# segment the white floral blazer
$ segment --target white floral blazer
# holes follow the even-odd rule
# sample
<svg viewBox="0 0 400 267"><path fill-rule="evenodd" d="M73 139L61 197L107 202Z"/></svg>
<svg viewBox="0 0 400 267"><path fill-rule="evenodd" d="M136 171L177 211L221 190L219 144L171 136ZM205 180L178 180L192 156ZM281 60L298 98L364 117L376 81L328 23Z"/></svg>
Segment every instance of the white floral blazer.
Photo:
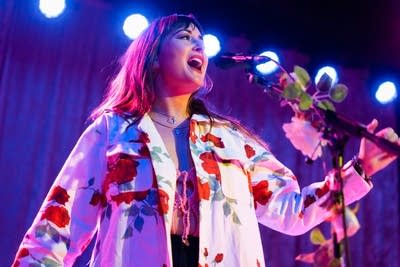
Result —
<svg viewBox="0 0 400 267"><path fill-rule="evenodd" d="M137 267L161 267L172 266L170 236L172 210L176 184L176 169L155 126L147 114L136 123L113 113L106 113L89 126L80 138L55 181L32 225L24 237L12 266L71 266L97 232L96 243L89 266L118 267L122 266ZM258 222L278 231L292 235L302 234L321 222L330 214L323 204L330 194L332 186L332 174L328 175L324 181L313 184L300 190L295 176L264 147L229 122L216 119L211 128L208 117L201 115L193 115L190 124L190 148L196 171L200 203L199 267L212 266L264 266L263 251L258 226ZM345 187L345 199L348 204L362 198L371 188L351 167L344 171Z"/></svg>

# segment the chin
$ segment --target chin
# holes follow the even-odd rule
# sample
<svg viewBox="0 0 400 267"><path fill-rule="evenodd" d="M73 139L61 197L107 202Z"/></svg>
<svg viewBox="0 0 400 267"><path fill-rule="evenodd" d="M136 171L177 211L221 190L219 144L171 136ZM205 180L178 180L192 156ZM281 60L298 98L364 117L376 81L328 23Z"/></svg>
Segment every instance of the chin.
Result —
<svg viewBox="0 0 400 267"><path fill-rule="evenodd" d="M189 93L197 91L204 85L204 80L191 80L191 81L186 84L188 85L186 85L184 90L188 92Z"/></svg>

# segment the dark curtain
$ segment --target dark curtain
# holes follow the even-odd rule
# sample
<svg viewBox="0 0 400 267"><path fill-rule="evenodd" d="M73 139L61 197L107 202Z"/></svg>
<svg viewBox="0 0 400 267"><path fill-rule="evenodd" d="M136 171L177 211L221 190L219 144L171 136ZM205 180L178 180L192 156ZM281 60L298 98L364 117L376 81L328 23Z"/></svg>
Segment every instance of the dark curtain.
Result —
<svg viewBox="0 0 400 267"><path fill-rule="evenodd" d="M0 266L9 266L26 230L30 225L51 184L81 133L87 125L90 112L100 101L107 82L115 71L118 59L130 43L121 33L122 14L106 6L73 2L60 17L48 21L37 9L37 1L1 0L0 5L0 173L2 185L0 189L0 237ZM267 96L260 87L249 85L242 69L234 69L227 71L216 69L211 63L209 71L216 85L209 100L222 112L235 117L269 143L270 147L279 159L296 173L302 186L321 179L330 165L329 152L325 155L326 169L321 159L310 165L305 165L303 156L292 147L284 135L281 124L290 120L291 111L281 108L277 102ZM397 166L394 164L374 177L374 190L360 202L361 207L358 214L362 227L358 233L350 239L351 255L354 266L399 266L400 251L399 222L399 187ZM369 75L366 70L340 69L341 80L350 86L350 97L338 107L340 111L364 123L368 123L374 117L378 118L382 126L394 126L396 119L393 105L381 106L374 102L368 90ZM315 249L308 240L308 234L298 237L286 236L261 226L260 230L262 234L267 265L272 267L285 266L307 266L294 260L295 255ZM306 56L291 52L282 52L282 57L286 66L297 64L307 67L309 60ZM224 45L228 51L246 51L251 48L251 43L241 38L231 37ZM351 140L346 151L346 159L350 158L357 152L358 140ZM77 261L76 266L87 264L89 251ZM328 224L321 227L327 229Z"/></svg>

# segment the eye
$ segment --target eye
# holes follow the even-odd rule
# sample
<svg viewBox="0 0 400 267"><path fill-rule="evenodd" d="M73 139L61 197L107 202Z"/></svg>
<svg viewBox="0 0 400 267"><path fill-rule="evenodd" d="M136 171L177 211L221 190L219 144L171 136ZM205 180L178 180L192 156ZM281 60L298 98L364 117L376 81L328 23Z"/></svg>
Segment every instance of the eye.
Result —
<svg viewBox="0 0 400 267"><path fill-rule="evenodd" d="M180 36L180 39L187 40L191 40L191 35L189 34L184 34Z"/></svg>

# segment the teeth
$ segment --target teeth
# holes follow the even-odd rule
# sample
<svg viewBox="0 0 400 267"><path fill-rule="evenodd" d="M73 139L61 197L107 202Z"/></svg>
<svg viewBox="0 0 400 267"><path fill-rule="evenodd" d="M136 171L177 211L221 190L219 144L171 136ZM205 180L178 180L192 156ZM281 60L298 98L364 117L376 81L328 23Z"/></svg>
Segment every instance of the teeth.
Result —
<svg viewBox="0 0 400 267"><path fill-rule="evenodd" d="M190 58L188 63L189 63L190 66L200 69L203 63L203 62L200 58L194 57L192 58Z"/></svg>
<svg viewBox="0 0 400 267"><path fill-rule="evenodd" d="M197 67L198 66L201 66L203 62L202 61L202 60L198 58L194 58L190 60L196 62Z"/></svg>

